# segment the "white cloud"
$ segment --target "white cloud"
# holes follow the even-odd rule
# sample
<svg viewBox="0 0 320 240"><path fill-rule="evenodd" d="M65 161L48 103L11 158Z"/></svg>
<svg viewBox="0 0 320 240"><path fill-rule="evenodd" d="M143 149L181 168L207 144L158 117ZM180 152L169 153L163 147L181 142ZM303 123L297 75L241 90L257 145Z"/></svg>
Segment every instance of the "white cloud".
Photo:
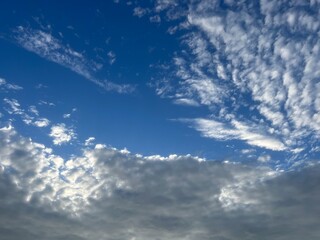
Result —
<svg viewBox="0 0 320 240"><path fill-rule="evenodd" d="M50 123L50 121L46 118L39 118L32 123L34 126L41 127L47 127Z"/></svg>
<svg viewBox="0 0 320 240"><path fill-rule="evenodd" d="M270 161L271 160L271 156L269 155L262 155L260 156L259 156L257 160L260 162L265 163Z"/></svg>
<svg viewBox="0 0 320 240"><path fill-rule="evenodd" d="M51 131L49 135L49 136L53 138L53 143L56 145L61 145L69 142L76 138L76 135L73 129L68 127L63 123L58 124L54 125L51 127Z"/></svg>
<svg viewBox="0 0 320 240"><path fill-rule="evenodd" d="M39 116L39 112L36 107L37 106L31 105L33 106L29 106L29 110L28 108L29 112L30 112L36 115L37 116Z"/></svg>
<svg viewBox="0 0 320 240"><path fill-rule="evenodd" d="M23 109L17 99L9 99L5 98L4 101L9 107L9 108L5 110L10 114L18 115L22 118L21 119L25 124L34 126L39 127L47 127L50 123L50 122L47 118L43 118L39 117L39 112L36 107L32 105L32 106L29 107L28 111L34 114L36 117L30 115L26 113L27 112Z"/></svg>
<svg viewBox="0 0 320 240"><path fill-rule="evenodd" d="M159 15L154 15L156 16L152 16L149 18L150 22L155 23L160 23L161 21L161 19Z"/></svg>
<svg viewBox="0 0 320 240"><path fill-rule="evenodd" d="M174 103L179 105L194 106L196 107L201 105L198 102L193 99L183 98L179 98L175 100L174 99Z"/></svg>
<svg viewBox="0 0 320 240"><path fill-rule="evenodd" d="M109 51L107 55L109 59L109 63L112 65L116 60L116 55L113 51Z"/></svg>
<svg viewBox="0 0 320 240"><path fill-rule="evenodd" d="M95 138L93 137L89 137L89 138L85 140L85 146L92 146L93 145L93 141L95 141Z"/></svg>
<svg viewBox="0 0 320 240"><path fill-rule="evenodd" d="M1 78L0 79L0 89L11 90L21 90L24 88L20 86L15 84L8 83L5 79Z"/></svg>
<svg viewBox="0 0 320 240"><path fill-rule="evenodd" d="M29 28L20 26L15 29L14 33L14 37L18 44L22 47L29 51L34 53L48 60L56 63L65 67L82 76L88 80L103 88L108 91L116 91L119 93L129 93L134 91L134 87L127 84L123 85L104 80L100 80L94 77L95 72L96 72L101 68L101 64L95 62L87 59L85 57L82 53L78 52L67 46L64 46L60 40L54 37L51 33L45 32L41 30L36 30ZM116 87L110 88L109 86L112 85Z"/></svg>
<svg viewBox="0 0 320 240"><path fill-rule="evenodd" d="M9 110L8 108L7 110L9 114L14 114L21 115L25 112L21 109L21 106L19 102L15 99L12 99L4 98L4 102L9 106Z"/></svg>
<svg viewBox="0 0 320 240"><path fill-rule="evenodd" d="M194 119L180 120L182 121L191 123L191 127L195 128L198 131L205 137L212 138L219 140L232 140L237 139L242 140L246 142L250 145L264 148L276 151L286 150L288 148L280 140L269 134L265 132L258 126L255 127L248 125L245 123L234 120L232 120L229 124L221 122L216 121L211 119L207 119L197 118L199 119Z"/></svg>
<svg viewBox="0 0 320 240"><path fill-rule="evenodd" d="M144 16L149 13L150 10L146 8L139 7L135 7L133 10L133 15L138 17L140 18Z"/></svg>

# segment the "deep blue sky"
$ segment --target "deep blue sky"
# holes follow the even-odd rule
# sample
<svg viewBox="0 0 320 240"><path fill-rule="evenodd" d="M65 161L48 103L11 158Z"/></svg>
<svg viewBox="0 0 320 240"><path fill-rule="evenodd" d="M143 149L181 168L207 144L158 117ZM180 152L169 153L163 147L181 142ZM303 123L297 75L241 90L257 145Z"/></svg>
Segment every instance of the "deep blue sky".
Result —
<svg viewBox="0 0 320 240"><path fill-rule="evenodd" d="M268 80L260 75L260 83L248 84L247 70L251 68L242 63L237 67L236 63L229 64L233 50L221 49L216 45L212 31L196 17L197 11L181 1L179 5L167 6L165 1L156 8L153 2L142 5L133 2L93 1L73 1L53 3L52 1L7 1L2 4L0 19L1 23L0 68L1 77L8 82L23 87L21 91L1 91L2 98L15 98L25 109L34 104L38 109L41 116L49 119L52 124L40 129L24 125L17 116L6 116L2 119L14 118L16 127L21 129L23 135L47 143L62 154L72 154L89 137L96 137L96 142L119 148L128 148L131 152L149 155L190 154L215 160L256 161L259 157L268 156L270 165L274 165L278 160L303 159L307 156L311 158L317 157L317 151L311 150L317 147L314 133L317 127L305 125L297 126L292 112L282 99L274 103L259 97L257 87L272 92L277 91L277 82L272 83L276 88L270 90L263 82ZM53 125L63 123L74 130L77 136L71 141L55 146L48 135ZM219 7L215 11L219 14L242 9L221 2ZM278 117L269 113L279 107L280 111L285 111L283 123L271 122ZM259 5L249 8L257 25L264 17L254 12L259 9ZM91 81L106 81L116 84L118 88L104 88ZM298 136L288 140L290 134L280 132L284 125L290 126L289 132ZM215 124L209 126L199 123L199 119L213 120ZM42 32L53 39L46 43L44 39L37 38ZM276 60L270 56L269 63L271 72L276 64ZM40 101L52 102L56 106L39 105ZM63 115L71 112L73 108L78 109L72 113L70 118L64 119ZM119 89L125 84L131 89L123 93ZM257 39L253 33L248 32L246 39ZM219 67L225 65L225 77L219 71ZM266 30L275 31L285 31L280 29L275 29L267 25ZM234 74L234 70L241 71L239 80ZM245 129L237 127L237 123L246 125ZM80 57L70 54L70 50L76 52ZM239 22L245 30L248 24ZM89 74L75 70L76 66ZM247 43L248 48L254 47L254 43ZM56 42L59 46L56 50L52 42ZM184 63L176 63L183 58ZM225 38L224 44L231 40ZM58 53L58 59L52 58ZM212 60L206 60L211 54ZM37 88L39 84L46 87ZM302 142L309 141L309 145Z"/></svg>

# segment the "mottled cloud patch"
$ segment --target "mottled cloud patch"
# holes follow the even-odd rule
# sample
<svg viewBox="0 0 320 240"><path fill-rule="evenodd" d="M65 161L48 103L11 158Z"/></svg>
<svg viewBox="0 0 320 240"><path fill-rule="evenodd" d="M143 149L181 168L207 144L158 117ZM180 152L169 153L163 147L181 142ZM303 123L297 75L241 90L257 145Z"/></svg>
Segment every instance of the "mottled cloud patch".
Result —
<svg viewBox="0 0 320 240"><path fill-rule="evenodd" d="M253 2L225 1L185 1L180 4L176 1L156 1L152 12L166 14L169 21L171 16L175 16L182 21L175 22L177 18L173 18L171 29L184 27L184 33L181 39L182 49L174 55L169 69L163 78L161 87L155 83L157 94L163 97L169 97L175 103L179 103L193 100L194 106L200 105L207 106L213 117L224 125L228 125L228 115L233 114L237 122L244 122L251 127L259 126L275 139L279 139L283 143L276 147L279 150L289 149L294 154L298 154L309 147L305 143L317 144L315 139L320 135L320 103L319 66L320 52L319 43L320 23L319 19L320 7L317 1L301 1L295 0L275 1L262 0ZM250 142L243 134L232 134L234 139ZM268 145L269 149L275 148L274 144L262 143L262 147ZM219 139L219 134L211 134L212 138ZM199 118L206 118L209 116L199 116Z"/></svg>

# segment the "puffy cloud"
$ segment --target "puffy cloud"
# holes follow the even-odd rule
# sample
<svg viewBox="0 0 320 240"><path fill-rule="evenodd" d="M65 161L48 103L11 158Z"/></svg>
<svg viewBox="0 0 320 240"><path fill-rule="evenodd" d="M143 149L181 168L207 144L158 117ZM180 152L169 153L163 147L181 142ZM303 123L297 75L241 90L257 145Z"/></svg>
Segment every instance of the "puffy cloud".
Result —
<svg viewBox="0 0 320 240"><path fill-rule="evenodd" d="M73 156L69 159L64 159L53 154L51 149L19 136L12 127L0 128L0 212L0 230L2 238L7 239L134 239L222 239L226 240L245 239L270 239L280 240L316 239L320 232L317 226L320 209L318 205L320 195L318 186L320 169L318 165L297 171L279 173L267 168L246 166L239 164L204 161L194 157L172 155L166 158L159 156L146 157L135 155L100 145L94 148L85 149L80 156Z"/></svg>
<svg viewBox="0 0 320 240"><path fill-rule="evenodd" d="M53 143L56 145L61 145L61 144L69 142L76 138L76 135L73 129L69 127L67 127L64 123L60 123L60 124L53 125L51 128L51 132L50 132L49 136L53 138Z"/></svg>

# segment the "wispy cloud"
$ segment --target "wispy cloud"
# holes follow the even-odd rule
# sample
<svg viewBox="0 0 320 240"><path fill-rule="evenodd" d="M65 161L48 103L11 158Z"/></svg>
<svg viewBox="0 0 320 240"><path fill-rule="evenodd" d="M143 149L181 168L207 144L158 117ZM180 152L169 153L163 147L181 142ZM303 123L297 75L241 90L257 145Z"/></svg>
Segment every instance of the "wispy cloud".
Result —
<svg viewBox="0 0 320 240"><path fill-rule="evenodd" d="M63 45L63 43L49 32L45 32L42 30L37 30L27 27L18 26L14 31L14 38L17 43L22 47L29 51L33 52L42 57L48 60L56 63L65 67L82 76L88 80L103 88L108 91L115 91L119 93L129 93L134 91L135 87L127 84L123 85L114 83L106 80L100 80L95 77L93 73L97 72L103 65L89 60L81 53L72 49L71 47ZM110 89L110 85L115 86Z"/></svg>
<svg viewBox="0 0 320 240"><path fill-rule="evenodd" d="M24 88L20 86L15 84L8 83L5 79L1 78L0 79L0 89L7 90L21 90Z"/></svg>
<svg viewBox="0 0 320 240"><path fill-rule="evenodd" d="M235 120L230 121L230 123L226 123L220 122L210 119L205 119L200 118L196 119L185 119L179 121L190 123L193 128L200 132L204 137L213 138L219 140L232 140L237 139L242 140L246 142L250 145L264 148L276 151L286 150L287 148L283 142L271 134L263 131L260 126L254 126Z"/></svg>

